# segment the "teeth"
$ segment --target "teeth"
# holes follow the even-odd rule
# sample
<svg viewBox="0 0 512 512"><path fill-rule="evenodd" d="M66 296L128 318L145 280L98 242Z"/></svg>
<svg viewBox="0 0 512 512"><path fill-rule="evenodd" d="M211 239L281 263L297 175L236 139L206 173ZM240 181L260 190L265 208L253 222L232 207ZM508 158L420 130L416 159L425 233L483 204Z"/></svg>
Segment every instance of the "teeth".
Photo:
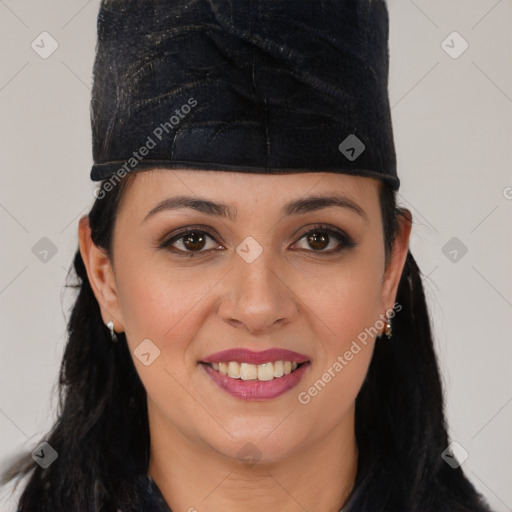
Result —
<svg viewBox="0 0 512 512"><path fill-rule="evenodd" d="M240 378L240 364L237 362L232 361L228 363L228 376L234 378Z"/></svg>
<svg viewBox="0 0 512 512"><path fill-rule="evenodd" d="M241 363L240 368L240 378L243 380L253 380L258 378L258 366L246 363Z"/></svg>
<svg viewBox="0 0 512 512"><path fill-rule="evenodd" d="M274 364L274 377L280 377L284 374L283 365L283 361L276 361Z"/></svg>
<svg viewBox="0 0 512 512"><path fill-rule="evenodd" d="M261 364L257 366L257 377L259 381L265 381L272 380L274 377L274 372L273 363L269 362L270 363Z"/></svg>
<svg viewBox="0 0 512 512"><path fill-rule="evenodd" d="M283 361L278 361L265 363L257 365L246 363L240 363L233 361L227 362L211 363L212 368L222 374L237 379L267 381L281 377L294 371L298 366L297 362Z"/></svg>
<svg viewBox="0 0 512 512"><path fill-rule="evenodd" d="M220 362L219 365L219 372L224 375L227 375L228 371L228 367L227 363L224 362Z"/></svg>

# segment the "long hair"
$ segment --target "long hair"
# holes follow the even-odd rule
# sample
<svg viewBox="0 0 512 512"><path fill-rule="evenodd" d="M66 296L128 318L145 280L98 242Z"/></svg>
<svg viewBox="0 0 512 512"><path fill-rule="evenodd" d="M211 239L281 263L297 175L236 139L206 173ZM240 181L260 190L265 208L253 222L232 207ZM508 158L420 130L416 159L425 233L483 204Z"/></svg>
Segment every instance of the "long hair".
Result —
<svg viewBox="0 0 512 512"><path fill-rule="evenodd" d="M58 459L45 470L35 464L29 453L20 456L2 476L3 483L26 476L28 480L19 500L18 512L94 512L139 511L140 485L148 471L150 442L148 423L146 392L138 376L123 333L117 333L119 343L113 343L101 316L99 306L91 288L80 252L78 249L67 277L74 280L69 286L79 291L68 322L68 338L59 374L59 399L57 420L50 432L41 440L49 443L58 453ZM377 339L372 360L362 387L356 399L355 432L359 450L358 468L354 487L346 505L346 512L491 512L488 504L468 480L460 467L453 469L440 457L449 444L445 417L443 393L420 270L409 250L395 299L403 307L393 319L392 340ZM127 176L104 197L96 200L89 214L92 240L112 257L112 235L119 203L132 174ZM395 192L382 181L379 195L387 265L397 231L399 215L404 215L404 210L396 206Z"/></svg>

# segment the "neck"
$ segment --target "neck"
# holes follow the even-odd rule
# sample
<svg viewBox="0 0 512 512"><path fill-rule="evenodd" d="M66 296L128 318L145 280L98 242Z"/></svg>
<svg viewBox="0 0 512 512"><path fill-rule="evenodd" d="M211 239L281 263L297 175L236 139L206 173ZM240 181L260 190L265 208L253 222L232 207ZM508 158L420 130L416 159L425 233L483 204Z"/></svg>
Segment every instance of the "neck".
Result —
<svg viewBox="0 0 512 512"><path fill-rule="evenodd" d="M268 461L263 457L252 464L226 457L207 446L190 439L163 422L162 418L150 416L151 453L148 473L152 477L172 511L207 512L237 512L241 509L250 512L265 510L269 512L301 512L305 510L323 512L339 512L344 505L353 487L357 471L358 454L354 428L354 412L352 408L342 423L315 444L309 444L283 459Z"/></svg>

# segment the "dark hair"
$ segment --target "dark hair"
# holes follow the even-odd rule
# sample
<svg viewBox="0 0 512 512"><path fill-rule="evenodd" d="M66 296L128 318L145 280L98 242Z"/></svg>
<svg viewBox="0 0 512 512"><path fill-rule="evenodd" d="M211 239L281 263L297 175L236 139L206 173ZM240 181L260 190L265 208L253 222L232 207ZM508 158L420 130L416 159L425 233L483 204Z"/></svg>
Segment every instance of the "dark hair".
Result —
<svg viewBox="0 0 512 512"><path fill-rule="evenodd" d="M79 290L68 324L69 335L59 375L59 405L58 418L53 428L44 438L58 453L58 459L45 470L35 464L29 453L22 456L3 474L3 483L32 472L19 502L18 512L109 512L137 510L141 478L147 476L150 443L145 389L137 374L123 333L118 333L119 344L112 343L89 282L81 255L77 249L73 265L79 283L70 286ZM396 297L402 309L393 319L392 339L377 339L372 360L356 402L355 430L359 452L358 469L355 485L346 505L347 512L489 512L488 504L468 480L460 467L453 469L440 457L449 444L445 418L443 394L420 271L409 250ZM96 200L89 214L93 242L112 255L112 234L122 194L133 174L127 176L103 198ZM381 181L380 197L386 258L388 262L398 225L398 215L406 215L406 210L396 207L395 191Z"/></svg>

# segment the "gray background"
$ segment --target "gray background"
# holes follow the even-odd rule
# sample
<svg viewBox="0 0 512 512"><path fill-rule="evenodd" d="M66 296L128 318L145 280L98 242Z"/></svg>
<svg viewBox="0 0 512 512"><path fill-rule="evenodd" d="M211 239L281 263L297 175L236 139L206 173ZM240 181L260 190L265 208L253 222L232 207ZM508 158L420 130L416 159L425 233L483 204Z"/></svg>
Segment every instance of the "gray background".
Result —
<svg viewBox="0 0 512 512"><path fill-rule="evenodd" d="M413 212L415 222L411 237L411 249L424 275L446 394L450 435L470 454L462 469L498 512L512 510L512 381L511 376L512 250L512 0L392 0L388 2L390 17L390 96L401 187L398 201ZM90 87L96 32L97 1L0 0L1 65L0 69L1 149L0 223L2 236L0 275L0 464L22 447L31 447L53 422L56 399L54 391L65 338L65 322L74 293L62 287L77 244L77 221L94 202L89 172L92 161L89 116ZM30 47L33 40L42 47L40 34L45 30L59 43L56 51L45 60ZM462 40L449 35L456 30L470 46L456 58L449 56L462 50ZM36 253L48 244L49 238L56 254ZM50 41L45 38L44 51L50 49Z"/></svg>

